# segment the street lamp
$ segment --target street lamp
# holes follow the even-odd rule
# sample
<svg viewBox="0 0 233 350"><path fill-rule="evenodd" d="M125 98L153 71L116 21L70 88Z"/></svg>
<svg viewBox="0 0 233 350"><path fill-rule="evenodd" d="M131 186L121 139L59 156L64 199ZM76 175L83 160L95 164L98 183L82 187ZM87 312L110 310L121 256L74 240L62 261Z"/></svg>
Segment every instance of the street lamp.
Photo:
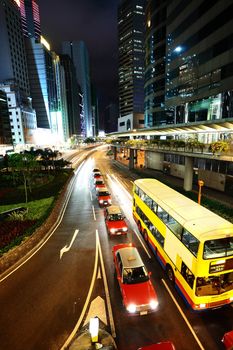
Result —
<svg viewBox="0 0 233 350"><path fill-rule="evenodd" d="M204 181L200 180L198 180L198 184L199 188L198 193L198 204L201 204L201 190L204 185Z"/></svg>

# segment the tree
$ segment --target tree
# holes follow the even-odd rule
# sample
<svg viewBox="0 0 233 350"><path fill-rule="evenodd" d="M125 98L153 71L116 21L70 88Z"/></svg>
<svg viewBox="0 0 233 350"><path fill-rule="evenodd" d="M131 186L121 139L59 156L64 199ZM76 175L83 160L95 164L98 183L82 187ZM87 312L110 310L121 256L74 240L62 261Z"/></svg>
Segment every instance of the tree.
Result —
<svg viewBox="0 0 233 350"><path fill-rule="evenodd" d="M12 174L14 178L19 178L19 181L20 180L22 176L22 181L24 185L25 195L25 203L27 203L28 199L28 188L31 193L31 183L32 177L34 170L38 168L38 164L36 160L36 157L30 154L31 153L20 154L16 153L9 156L8 164L12 171Z"/></svg>

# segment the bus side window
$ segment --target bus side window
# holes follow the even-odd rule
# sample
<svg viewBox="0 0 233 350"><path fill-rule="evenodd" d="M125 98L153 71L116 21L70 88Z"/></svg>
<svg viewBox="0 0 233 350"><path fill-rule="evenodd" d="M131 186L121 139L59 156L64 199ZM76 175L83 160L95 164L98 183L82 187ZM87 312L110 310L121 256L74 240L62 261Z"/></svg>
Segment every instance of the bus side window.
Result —
<svg viewBox="0 0 233 350"><path fill-rule="evenodd" d="M194 280L195 278L193 274L190 270L184 263L185 262L182 262L181 269L181 273L184 278L191 288L193 288Z"/></svg>

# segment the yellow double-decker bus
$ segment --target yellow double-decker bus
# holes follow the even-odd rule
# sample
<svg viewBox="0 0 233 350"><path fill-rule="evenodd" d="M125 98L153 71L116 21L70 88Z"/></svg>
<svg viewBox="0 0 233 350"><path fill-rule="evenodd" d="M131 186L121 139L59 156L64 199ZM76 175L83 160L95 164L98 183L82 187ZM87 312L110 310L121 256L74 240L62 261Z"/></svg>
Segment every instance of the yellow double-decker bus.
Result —
<svg viewBox="0 0 233 350"><path fill-rule="evenodd" d="M139 179L134 182L133 195L133 215L140 231L158 259L163 268L165 269L169 278L176 286L187 303L195 310L199 310L216 308L233 302L233 224L217 215L155 179Z"/></svg>

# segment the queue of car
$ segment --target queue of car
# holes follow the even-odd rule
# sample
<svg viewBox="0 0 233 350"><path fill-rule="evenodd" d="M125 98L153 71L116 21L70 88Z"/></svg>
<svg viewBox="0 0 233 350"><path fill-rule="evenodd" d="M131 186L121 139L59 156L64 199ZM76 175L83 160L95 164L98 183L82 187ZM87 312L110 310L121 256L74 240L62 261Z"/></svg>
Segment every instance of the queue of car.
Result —
<svg viewBox="0 0 233 350"><path fill-rule="evenodd" d="M128 314L133 315L145 315L158 309L158 298L155 290L150 278L151 274L146 268L135 245L131 243L120 244L114 245L112 251L115 270L121 293L123 304ZM124 216L119 206L110 204L112 204L111 196L104 182L103 177L99 168L94 168L93 170L94 184L98 202L100 207L104 207L104 215L107 232L109 236L127 235L128 229ZM160 350L175 350L174 346L170 341L166 341L157 344L153 344L145 347L140 348L140 350Z"/></svg>

